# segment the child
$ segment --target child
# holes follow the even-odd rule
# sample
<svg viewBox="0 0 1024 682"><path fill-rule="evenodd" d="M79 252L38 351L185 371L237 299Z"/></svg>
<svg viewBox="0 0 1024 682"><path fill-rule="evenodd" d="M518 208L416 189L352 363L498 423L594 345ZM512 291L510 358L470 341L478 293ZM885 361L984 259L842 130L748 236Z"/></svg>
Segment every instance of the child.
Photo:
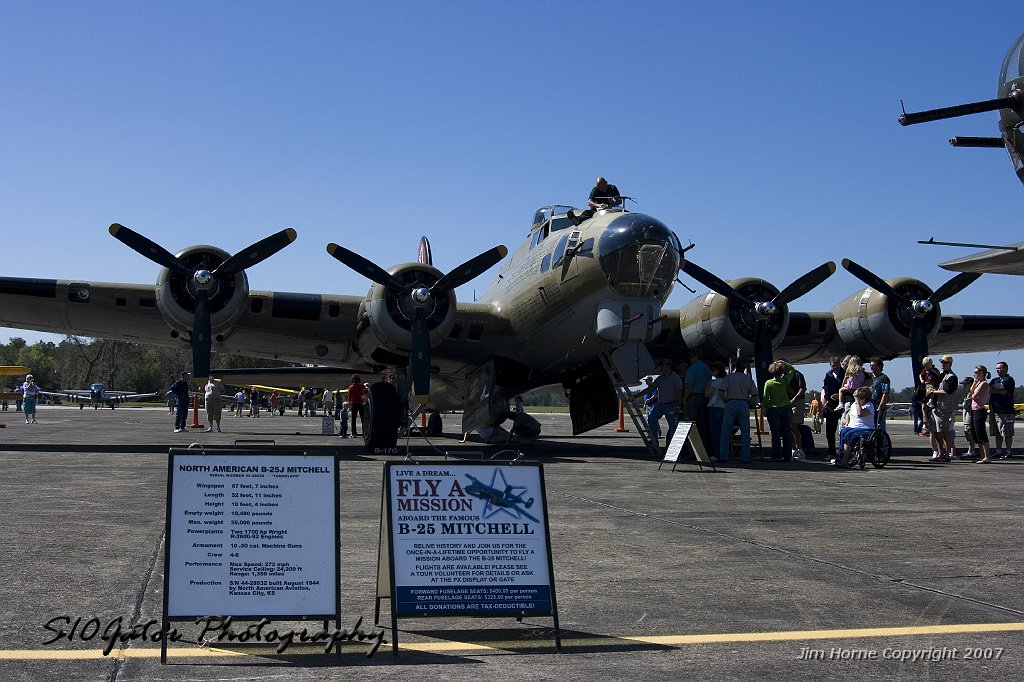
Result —
<svg viewBox="0 0 1024 682"><path fill-rule="evenodd" d="M347 438L348 436L349 402L343 402L339 414L340 415L339 434L339 438Z"/></svg>
<svg viewBox="0 0 1024 682"><path fill-rule="evenodd" d="M845 375L845 380L838 393L838 398L839 404L836 408L836 411L843 411L849 408L854 400L854 392L860 388L864 383L866 379L866 374L863 369L861 361L859 357L855 355L849 355L845 360L843 364Z"/></svg>

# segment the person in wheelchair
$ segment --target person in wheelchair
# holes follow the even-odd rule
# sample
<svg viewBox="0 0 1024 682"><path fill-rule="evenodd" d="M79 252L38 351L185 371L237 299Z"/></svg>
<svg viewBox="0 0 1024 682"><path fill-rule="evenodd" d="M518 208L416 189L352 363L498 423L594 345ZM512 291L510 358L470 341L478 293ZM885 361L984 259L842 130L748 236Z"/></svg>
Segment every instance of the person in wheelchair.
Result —
<svg viewBox="0 0 1024 682"><path fill-rule="evenodd" d="M838 467L852 465L851 458L855 441L859 438L871 436L875 429L875 420L874 407L871 401L871 387L863 386L855 390L854 396L855 400L846 414L847 424L842 427L839 434L840 453L832 463Z"/></svg>

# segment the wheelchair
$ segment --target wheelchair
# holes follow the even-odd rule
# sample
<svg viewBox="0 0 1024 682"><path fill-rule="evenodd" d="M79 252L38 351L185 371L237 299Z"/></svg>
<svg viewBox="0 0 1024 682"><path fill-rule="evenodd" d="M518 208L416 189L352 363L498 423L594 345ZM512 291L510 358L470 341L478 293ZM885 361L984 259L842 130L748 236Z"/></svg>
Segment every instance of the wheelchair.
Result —
<svg viewBox="0 0 1024 682"><path fill-rule="evenodd" d="M869 461L875 469L879 469L885 467L891 457L892 444L890 436L884 431L876 429L871 434L855 438L851 444L851 452L848 459L840 457L836 461L836 467L852 468L856 466L863 470Z"/></svg>

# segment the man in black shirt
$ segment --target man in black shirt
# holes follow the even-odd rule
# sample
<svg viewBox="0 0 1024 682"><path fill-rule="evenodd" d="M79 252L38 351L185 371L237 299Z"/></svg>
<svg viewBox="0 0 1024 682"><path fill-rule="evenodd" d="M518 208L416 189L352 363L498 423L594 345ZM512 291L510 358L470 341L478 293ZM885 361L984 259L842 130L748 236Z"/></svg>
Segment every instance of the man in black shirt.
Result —
<svg viewBox="0 0 1024 682"><path fill-rule="evenodd" d="M177 399L174 428L175 433L182 432L186 430L185 426L187 418L190 373L186 371L181 373L181 378L171 385L170 390Z"/></svg>
<svg viewBox="0 0 1024 682"><path fill-rule="evenodd" d="M1011 453L1015 415L1014 402L1015 381L1008 373L1008 364L1000 360L995 366L997 376L989 382L990 388L990 430L995 440L995 450L992 458L1003 459L1012 457Z"/></svg>
<svg viewBox="0 0 1024 682"><path fill-rule="evenodd" d="M590 193L588 201L589 209L582 211L578 217L572 210L568 211L567 216L573 224L577 226L594 215L596 211L621 204L622 200L619 191L615 185L608 183L604 177L598 177L595 186Z"/></svg>

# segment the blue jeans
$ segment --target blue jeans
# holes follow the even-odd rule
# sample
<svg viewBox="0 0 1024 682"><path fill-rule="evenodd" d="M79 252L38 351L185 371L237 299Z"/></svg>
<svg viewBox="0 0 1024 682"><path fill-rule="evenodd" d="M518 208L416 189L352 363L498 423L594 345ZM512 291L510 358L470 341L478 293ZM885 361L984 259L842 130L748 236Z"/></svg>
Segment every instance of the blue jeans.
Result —
<svg viewBox="0 0 1024 682"><path fill-rule="evenodd" d="M772 460L790 459L793 447L791 429L792 409L789 405L780 407L773 407L765 409L765 416L768 421L772 440Z"/></svg>
<svg viewBox="0 0 1024 682"><path fill-rule="evenodd" d="M887 405L880 410L881 411L876 411L876 429L885 432L886 430L886 416L888 409Z"/></svg>
<svg viewBox="0 0 1024 682"><path fill-rule="evenodd" d="M175 429L184 429L187 421L187 415L189 406L187 399L183 399L179 397L177 402L174 426Z"/></svg>
<svg viewBox="0 0 1024 682"><path fill-rule="evenodd" d="M660 438L660 431L659 418L663 416L666 418L669 427L666 437L666 444L670 442L678 423L678 417L676 409L676 404L674 403L656 403L651 409L648 415L648 426L652 439L656 440Z"/></svg>
<svg viewBox="0 0 1024 682"><path fill-rule="evenodd" d="M708 410L711 443L709 445L711 449L710 455L721 458L720 449L722 424L724 420L725 407L710 407Z"/></svg>
<svg viewBox="0 0 1024 682"><path fill-rule="evenodd" d="M734 426L738 425L740 430L742 447L741 458L741 463L748 463L750 458L750 434L749 407L746 400L740 399L728 401L724 410L722 422L719 432L719 460L728 461L730 448L730 440Z"/></svg>

